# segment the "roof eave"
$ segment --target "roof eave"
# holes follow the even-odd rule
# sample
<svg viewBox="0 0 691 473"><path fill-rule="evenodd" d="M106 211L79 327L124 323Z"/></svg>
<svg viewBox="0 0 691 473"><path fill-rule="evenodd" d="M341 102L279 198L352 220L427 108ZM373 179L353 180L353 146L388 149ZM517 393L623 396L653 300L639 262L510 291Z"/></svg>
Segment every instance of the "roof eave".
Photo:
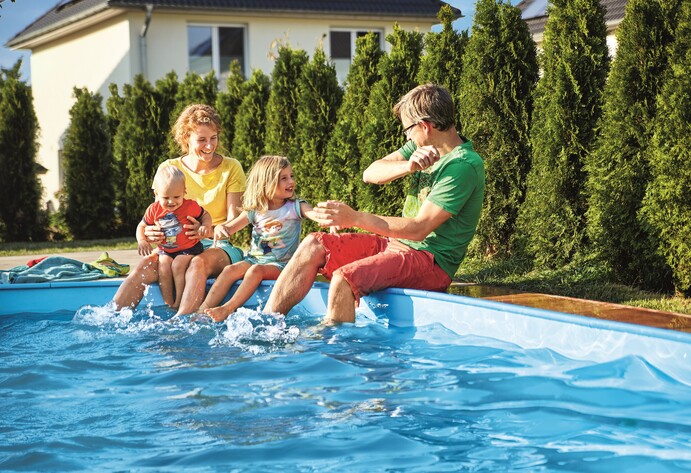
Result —
<svg viewBox="0 0 691 473"><path fill-rule="evenodd" d="M119 15L124 11L121 9L115 9L104 4L85 11L59 22L50 25L26 35L19 34L8 41L4 46L13 50L22 49L30 49L46 42L82 29L91 25L100 23L106 20Z"/></svg>
<svg viewBox="0 0 691 473"><path fill-rule="evenodd" d="M45 43L117 16L127 11L142 11L137 7L117 7L112 5L102 4L79 14L26 35L19 34L7 42L4 46L13 50L24 49L31 49ZM235 13L244 16L260 16L304 18L341 18L357 20L371 20L408 21L437 24L439 19L415 14L400 14L394 15L379 13L380 14L341 12L322 12L294 10L273 10L269 11L254 9L215 9L203 10L188 8L173 8L159 7L154 11L165 11L169 13L188 13L192 11L197 14L207 15Z"/></svg>

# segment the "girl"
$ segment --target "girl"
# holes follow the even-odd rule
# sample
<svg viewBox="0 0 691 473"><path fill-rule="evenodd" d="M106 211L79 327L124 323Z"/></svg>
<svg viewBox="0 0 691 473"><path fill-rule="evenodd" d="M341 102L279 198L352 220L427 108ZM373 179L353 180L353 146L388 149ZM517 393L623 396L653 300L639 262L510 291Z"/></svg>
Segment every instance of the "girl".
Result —
<svg viewBox="0 0 691 473"><path fill-rule="evenodd" d="M294 192L295 182L291 165L287 158L278 156L264 156L257 161L248 174L246 191L243 197L243 210L238 217L214 228L214 240L226 238L252 223L251 245L247 256L241 261L225 267L212 286L200 309L217 322L224 320L247 301L263 280L275 280L298 246L301 227L301 219L305 216L314 220L314 215L311 204L295 198ZM220 307L215 307L221 302L235 282L240 279L244 279L230 300Z"/></svg>
<svg viewBox="0 0 691 473"><path fill-rule="evenodd" d="M221 130L221 118L211 106L202 104L192 104L185 108L178 117L172 129L172 134L183 153L181 157L164 161L161 166L171 165L180 169L185 176L186 197L197 201L211 216L213 226L228 221L238 216L242 193L245 189L245 175L238 160L217 154L218 141ZM217 276L226 265L242 260L243 252L226 241L221 245L212 247L214 240L202 239L211 235L199 235L197 220L189 216L192 223L184 226L187 235L191 238L201 239L204 249L202 253L193 257L185 274L185 282L177 314L195 313L204 297L207 278ZM121 284L113 300L117 310L126 307L137 307L148 285L158 281L158 260L156 254L144 258ZM145 227L144 238L151 243L165 242L165 236L160 225L150 225Z"/></svg>

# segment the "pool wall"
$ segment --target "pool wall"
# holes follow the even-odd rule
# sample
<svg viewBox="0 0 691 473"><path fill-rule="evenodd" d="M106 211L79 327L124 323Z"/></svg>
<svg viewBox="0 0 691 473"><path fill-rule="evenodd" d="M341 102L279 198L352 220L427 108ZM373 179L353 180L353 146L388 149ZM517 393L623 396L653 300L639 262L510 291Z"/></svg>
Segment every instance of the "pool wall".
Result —
<svg viewBox="0 0 691 473"><path fill-rule="evenodd" d="M359 312L362 316L386 320L390 325L400 327L416 327L432 324L440 324L459 335L473 335L511 343L526 349L548 348L570 358L604 362L630 356L638 356L680 381L691 385L691 334L544 310L450 294L404 289L389 289L364 297ZM103 305L111 300L121 281L121 279L84 282L0 285L0 315L19 313L48 313L60 310L76 310L85 305ZM296 309L313 314L323 314L326 307L328 284L316 282L307 296ZM262 283L247 305L263 304L274 285L272 280ZM153 284L140 304L155 306L163 304L158 288Z"/></svg>

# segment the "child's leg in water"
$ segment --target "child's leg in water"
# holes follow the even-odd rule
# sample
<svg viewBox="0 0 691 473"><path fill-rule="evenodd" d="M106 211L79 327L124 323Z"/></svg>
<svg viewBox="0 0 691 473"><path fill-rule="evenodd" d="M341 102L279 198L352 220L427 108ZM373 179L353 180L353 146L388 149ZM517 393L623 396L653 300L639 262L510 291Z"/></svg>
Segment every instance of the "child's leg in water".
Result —
<svg viewBox="0 0 691 473"><path fill-rule="evenodd" d="M182 295L185 285L185 273L194 255L179 255L172 261L172 276L174 284L175 293L174 302L171 307L176 309L179 307Z"/></svg>
<svg viewBox="0 0 691 473"><path fill-rule="evenodd" d="M276 280L280 274L281 269L277 265L267 264L263 265L257 264L247 270L240 285L229 301L219 307L208 308L204 311L217 322L223 321L245 303L249 299L259 286L263 280Z"/></svg>
<svg viewBox="0 0 691 473"><path fill-rule="evenodd" d="M175 302L174 293L173 281L172 264L174 260L171 256L160 254L159 259L158 271L159 287L164 303L172 307Z"/></svg>
<svg viewBox="0 0 691 473"><path fill-rule="evenodd" d="M204 312L207 308L218 306L226 296L234 283L238 280L243 278L251 266L251 262L241 261L236 263L226 266L216 279L199 309L198 312Z"/></svg>

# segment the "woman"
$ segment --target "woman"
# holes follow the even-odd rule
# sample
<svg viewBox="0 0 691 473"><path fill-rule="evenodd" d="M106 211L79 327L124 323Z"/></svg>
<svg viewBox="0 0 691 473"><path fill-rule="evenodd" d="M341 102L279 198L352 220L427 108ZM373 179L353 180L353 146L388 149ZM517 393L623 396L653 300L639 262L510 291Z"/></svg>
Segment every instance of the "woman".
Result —
<svg viewBox="0 0 691 473"><path fill-rule="evenodd" d="M186 179L186 197L197 201L211 216L213 225L221 224L238 216L242 195L245 189L245 175L239 162L235 159L222 156L216 153L221 125L220 118L214 109L207 105L194 104L187 107L176 120L172 131L176 141L186 155L179 158L167 160L160 165L172 165L182 170ZM177 314L195 313L205 296L206 282L209 277L215 277L228 265L242 260L243 252L226 241L213 245L213 240L202 240L205 250L192 259L185 275L185 283ZM143 259L122 283L113 299L118 310L124 307L136 307L142 299L146 287L158 280L158 260L155 254ZM150 243L163 242L164 236L159 225L146 227L145 234ZM202 238L211 235L198 235L199 223L193 218L189 218L195 224L186 226L190 238Z"/></svg>

